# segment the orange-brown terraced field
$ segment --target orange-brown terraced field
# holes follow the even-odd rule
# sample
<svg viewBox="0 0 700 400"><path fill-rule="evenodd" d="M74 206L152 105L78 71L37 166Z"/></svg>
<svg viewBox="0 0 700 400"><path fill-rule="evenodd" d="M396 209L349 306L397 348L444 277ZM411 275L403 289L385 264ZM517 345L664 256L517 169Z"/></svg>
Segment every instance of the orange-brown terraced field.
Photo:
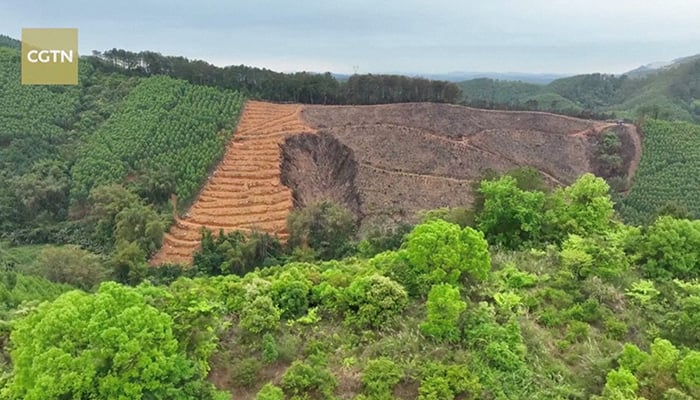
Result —
<svg viewBox="0 0 700 400"><path fill-rule="evenodd" d="M177 263L191 264L193 252L199 247L200 229L206 227L217 232L220 228L227 232L236 230L249 231L254 229L278 235L282 239L287 239L286 218L293 206L291 190L280 183L280 145L289 135L315 132L300 119L301 105L283 105L251 101L247 103L236 132L228 146L223 159L198 196L185 218L178 219L164 238L162 247L152 260L150 264Z"/></svg>

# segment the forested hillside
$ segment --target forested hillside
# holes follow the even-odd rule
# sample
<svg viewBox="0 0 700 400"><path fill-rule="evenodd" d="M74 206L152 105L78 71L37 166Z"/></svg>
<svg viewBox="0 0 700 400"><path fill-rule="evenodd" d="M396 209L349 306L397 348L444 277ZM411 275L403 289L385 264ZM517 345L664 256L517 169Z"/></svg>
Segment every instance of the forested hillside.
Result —
<svg viewBox="0 0 700 400"><path fill-rule="evenodd" d="M601 74L580 75L556 80L547 85L540 85L485 79L466 81L459 84L464 102L470 105L491 108L539 110L558 112L573 115L607 117L614 115L621 118L636 119L643 116L660 119L692 121L696 122L700 121L700 59L689 58L684 62L679 62L676 66L634 78Z"/></svg>
<svg viewBox="0 0 700 400"><path fill-rule="evenodd" d="M479 190L483 197L472 221L463 220L458 213L439 211L425 214L422 224L395 232L378 232L358 242L346 217L350 212L328 203L312 205L290 217L290 245L284 247L262 236L204 235L193 269L153 268L141 276L128 274L130 286L101 280L120 279L119 262L101 278L66 273L72 265L99 272L89 255L70 248L44 248L38 257L22 257L0 250L4 271L2 283L5 312L2 393L7 399L59 399L79 395L100 398L152 396L181 399L565 399L691 399L700 396L699 308L700 228L696 222L664 216L643 230L617 223L605 181L586 174L569 187L542 193L543 183L518 174L483 181ZM67 288L27 274L36 274L84 288L64 293Z"/></svg>
<svg viewBox="0 0 700 400"><path fill-rule="evenodd" d="M453 103L459 101L459 89L454 83L395 75L353 75L346 81L339 82L329 72L324 74L305 72L286 74L264 69L241 65L237 66L218 67L200 60L189 60L183 57L164 56L156 52L146 51L137 53L118 49L101 52L97 52L87 59L97 68L106 71L116 71L137 76L146 76L162 74L188 81L195 84L212 86L240 91L253 98L275 101L296 102L311 104L379 104L428 101Z"/></svg>
<svg viewBox="0 0 700 400"><path fill-rule="evenodd" d="M382 153L382 171L424 182L437 180L470 185L470 203L418 212L402 224L374 223L361 231L357 210L323 199L309 200L288 215L284 240L260 231L195 232L193 265L149 265L174 217L169 195L177 194L183 209L203 185L233 131L247 96L319 103L451 102L458 96L452 84L393 76L355 76L343 83L315 74L283 74L245 67L218 68L205 63L150 53L107 52L82 61L78 86L20 86L17 43L0 36L0 398L12 400L111 399L297 400L320 399L387 400L513 399L684 400L700 398L700 229L698 125L645 118L643 155L630 191L620 195L617 213L607 181L589 174L574 174L555 187L533 168L507 169L520 164L498 152L527 143L536 162L554 152L542 146L563 133L567 140L591 146L557 154L561 171L591 151L606 176L623 179L624 138L616 124L576 120L539 113L508 114L469 110L455 123L443 123L450 140L437 135L436 111L458 113L463 107L444 105L381 106L390 119L382 124L374 110L363 120L354 106L316 110L319 129L347 131L349 138L362 139L353 129L396 129L398 139L392 150L370 141L365 150ZM547 108L592 115L619 109L622 115L692 119L697 98L696 63L641 80L591 75L557 81L546 87L481 80L472 84L490 106ZM266 116L265 107L255 108L237 148L248 146L248 157L225 165L237 185L212 179L207 221L219 221L225 213L257 222L276 204L263 194L285 189L269 164L281 161L279 144L287 131L307 131L301 121L302 105L285 105ZM416 162L416 149L406 132L508 161L498 171L449 153L443 159L473 167L469 180L402 169L396 160ZM310 151L297 165L285 164L300 176L321 159L312 187L345 193L353 190L352 159L363 155L320 134L308 135L337 153ZM375 193L385 193L400 180L367 179ZM387 212L408 214L396 205L413 194L392 196ZM429 156L418 160L420 168L435 168L433 148L424 147ZM481 140L464 141L468 129ZM257 203L240 193L251 191Z"/></svg>

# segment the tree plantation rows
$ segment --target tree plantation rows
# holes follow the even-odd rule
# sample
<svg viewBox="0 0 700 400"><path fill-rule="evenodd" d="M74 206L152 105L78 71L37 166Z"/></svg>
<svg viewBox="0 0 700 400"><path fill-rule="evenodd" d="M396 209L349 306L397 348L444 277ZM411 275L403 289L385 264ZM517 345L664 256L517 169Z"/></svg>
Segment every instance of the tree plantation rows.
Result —
<svg viewBox="0 0 700 400"><path fill-rule="evenodd" d="M129 176L135 176L152 171L161 171L166 180L160 194L167 198L171 191L186 200L192 198L204 180L208 170L223 151L225 143L230 136L243 103L243 97L236 92L225 92L212 88L193 85L165 77L154 77L145 80L136 87L117 112L90 138L80 154L72 171L74 182L72 197L78 200L86 199L92 187L122 181Z"/></svg>
<svg viewBox="0 0 700 400"><path fill-rule="evenodd" d="M193 268L136 266L145 263L121 254L105 265L80 248L44 246L37 256L0 247L0 301L4 301L0 393L6 399L114 398L229 399L441 399L691 399L700 397L700 224L664 215L642 230L617 221L605 181L586 174L570 186L552 191L528 174L516 172L480 182L481 200L469 219L452 212L426 212L421 223L407 229L376 230L363 239L356 237L350 211L325 201L294 212L289 221L290 243L284 246L268 235L231 233L214 236L205 231ZM121 221L114 226L116 238L130 234L134 226L122 232ZM124 275L124 262L134 269ZM113 190L110 198L124 197Z"/></svg>
<svg viewBox="0 0 700 400"><path fill-rule="evenodd" d="M700 126L688 123L656 120L647 120L643 126L644 138L644 149L639 167L634 179L631 191L622 203L620 210L626 221L637 224L649 223L651 217L664 208L668 211L672 209L684 215L700 216L700 199L697 194L700 183Z"/></svg>

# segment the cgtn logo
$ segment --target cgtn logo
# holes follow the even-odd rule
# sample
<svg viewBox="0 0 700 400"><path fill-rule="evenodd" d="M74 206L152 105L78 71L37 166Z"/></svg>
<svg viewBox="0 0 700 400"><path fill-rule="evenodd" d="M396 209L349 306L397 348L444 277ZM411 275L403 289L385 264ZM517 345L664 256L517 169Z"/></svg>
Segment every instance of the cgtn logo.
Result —
<svg viewBox="0 0 700 400"><path fill-rule="evenodd" d="M27 58L28 62L33 63L51 63L49 62L58 63L66 63L64 62L73 63L73 51L71 50L67 51L63 50L30 50L27 54Z"/></svg>
<svg viewBox="0 0 700 400"><path fill-rule="evenodd" d="M22 33L22 40L21 44L22 52L21 74L22 84L31 85L78 85L78 32L76 28L23 28Z"/></svg>

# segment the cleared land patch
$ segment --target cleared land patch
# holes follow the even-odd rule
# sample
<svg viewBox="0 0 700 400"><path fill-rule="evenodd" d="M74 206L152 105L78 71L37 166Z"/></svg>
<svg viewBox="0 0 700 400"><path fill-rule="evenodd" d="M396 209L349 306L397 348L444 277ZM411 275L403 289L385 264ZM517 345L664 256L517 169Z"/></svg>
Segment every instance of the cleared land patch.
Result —
<svg viewBox="0 0 700 400"><path fill-rule="evenodd" d="M237 230L246 231L258 230L276 235L286 240L286 217L293 207L292 191L281 183L280 158L280 145L286 137L301 133L311 133L316 131L303 123L300 117L301 105L284 105L251 101L246 105L238 127L227 147L223 160L209 179L184 218L178 218L164 238L163 246L150 263L154 265L166 263L191 263L193 254L199 245L200 229L205 227L216 232L222 229L226 232Z"/></svg>

